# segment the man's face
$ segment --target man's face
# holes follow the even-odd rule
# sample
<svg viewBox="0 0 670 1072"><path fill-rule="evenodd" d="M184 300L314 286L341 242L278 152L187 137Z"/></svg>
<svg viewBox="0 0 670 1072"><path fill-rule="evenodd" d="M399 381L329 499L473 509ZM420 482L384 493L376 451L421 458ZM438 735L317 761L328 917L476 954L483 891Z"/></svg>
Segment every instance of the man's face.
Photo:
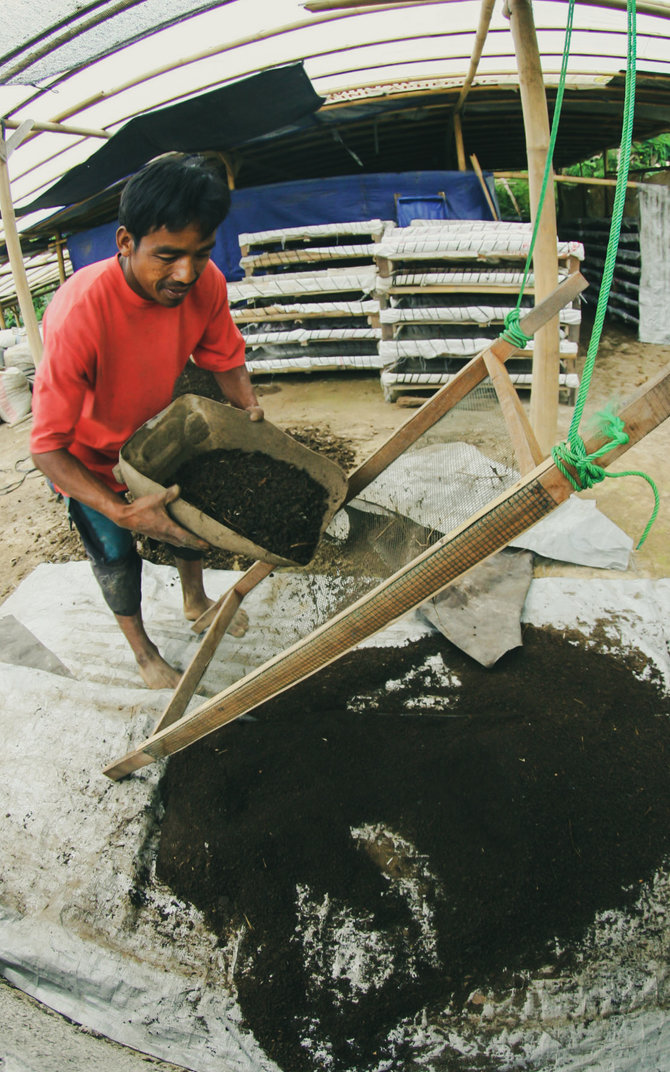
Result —
<svg viewBox="0 0 670 1072"><path fill-rule="evenodd" d="M117 245L122 257L122 266L126 280L133 291L142 297L166 307L175 307L181 303L206 266L215 243L215 233L203 238L197 224L190 224L180 231L169 231L166 227L161 227L142 237L137 246L128 231L122 226L117 229Z"/></svg>

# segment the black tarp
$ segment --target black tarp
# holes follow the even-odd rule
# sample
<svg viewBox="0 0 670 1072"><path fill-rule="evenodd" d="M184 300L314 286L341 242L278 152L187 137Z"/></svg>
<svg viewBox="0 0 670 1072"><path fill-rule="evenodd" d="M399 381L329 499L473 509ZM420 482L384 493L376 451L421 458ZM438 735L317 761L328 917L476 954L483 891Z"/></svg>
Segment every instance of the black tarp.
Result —
<svg viewBox="0 0 670 1072"><path fill-rule="evenodd" d="M30 204L17 210L17 216L45 208L75 204L98 193L115 182L134 173L150 159L168 151L197 152L212 150L224 151L239 147L259 137L287 126L314 113L325 101L317 95L302 65L298 63L274 68L171 106L149 112L133 119L83 163L72 169Z"/></svg>

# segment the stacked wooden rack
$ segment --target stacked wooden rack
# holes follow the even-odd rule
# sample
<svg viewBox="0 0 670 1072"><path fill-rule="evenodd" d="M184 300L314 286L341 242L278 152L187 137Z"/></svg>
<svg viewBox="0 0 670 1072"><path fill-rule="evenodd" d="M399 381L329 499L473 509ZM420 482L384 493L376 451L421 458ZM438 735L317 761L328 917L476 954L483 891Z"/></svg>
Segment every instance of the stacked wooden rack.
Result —
<svg viewBox="0 0 670 1072"><path fill-rule="evenodd" d="M389 402L408 392L431 392L448 382L469 359L499 336L506 316L515 306L531 236L530 224L469 220L440 221L422 220L401 228L388 221L370 220L243 234L239 235L245 279L228 286L233 316L247 340L247 364L254 374L322 370L380 369L383 392ZM573 400L579 382L575 367L580 321L579 305L561 310L561 367L558 388ZM509 362L508 369L514 385L522 388L532 386L532 339L525 351ZM559 278L576 271L584 255L581 243L564 241L558 243ZM533 304L534 286L532 273L525 284L524 309Z"/></svg>
<svg viewBox="0 0 670 1072"><path fill-rule="evenodd" d="M347 223L317 225L239 235L245 279L229 284L229 298L233 316L247 341L247 366L255 374L342 370L377 370L382 367L378 347L381 334L379 322L380 303L376 295L377 275L374 252L389 224L377 219Z"/></svg>

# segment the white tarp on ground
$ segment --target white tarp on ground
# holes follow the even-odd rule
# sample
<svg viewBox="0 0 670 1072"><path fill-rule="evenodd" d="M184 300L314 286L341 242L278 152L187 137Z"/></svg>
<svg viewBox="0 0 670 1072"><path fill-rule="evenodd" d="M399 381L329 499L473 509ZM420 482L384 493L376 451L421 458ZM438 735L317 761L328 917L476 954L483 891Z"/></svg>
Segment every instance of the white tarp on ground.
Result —
<svg viewBox="0 0 670 1072"><path fill-rule="evenodd" d="M100 598L87 562L40 566L0 608L0 618L13 618L22 634L17 650L25 652L26 629L36 638L28 666L0 661L0 730L4 744L0 765L0 856L3 862L0 895L0 969L9 981L67 1016L127 1045L202 1072L268 1072L276 1068L241 1025L231 975L236 949L219 946L196 911L150 877L160 826L159 762L118 784L106 780L100 769L146 737L170 695L141 688L133 660ZM526 1010L500 1010L500 1030L489 1020L488 1053L533 1060L535 1069L656 1072L670 1052L670 1032L659 995L658 966L664 962L670 898L667 877L659 876L641 892L652 927L608 916L609 941L594 948L591 960L563 991L537 979L532 1018ZM670 678L667 624L670 620L670 580L569 580L549 578L532 582L524 613L524 621L576 629L588 636L599 622L614 651L637 647ZM242 641L225 636L208 676L208 692L251 668L296 637L295 620L312 621L316 588L324 598L334 581L276 573L245 600L252 624ZM145 586L148 630L167 656L183 667L199 643L180 619L179 588L175 569L147 566ZM389 644L426 629L413 615L406 630L398 625L380 637ZM208 575L210 595L220 595L237 575L217 571ZM42 644L52 654L54 671L34 667ZM598 1013L610 987L616 986L617 1012ZM144 894L140 908L132 893L139 884ZM416 1029L430 1037L429 1021Z"/></svg>

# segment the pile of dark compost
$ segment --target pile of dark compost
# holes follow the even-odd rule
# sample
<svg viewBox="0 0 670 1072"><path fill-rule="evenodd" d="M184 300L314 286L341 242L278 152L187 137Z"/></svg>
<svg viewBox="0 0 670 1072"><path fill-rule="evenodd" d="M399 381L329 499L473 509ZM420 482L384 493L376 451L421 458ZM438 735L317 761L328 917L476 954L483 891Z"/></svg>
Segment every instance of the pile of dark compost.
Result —
<svg viewBox="0 0 670 1072"><path fill-rule="evenodd" d="M224 944L236 926L245 931L235 977L244 1020L260 1044L285 1072L416 1067L392 1029L427 1008L463 1007L474 985L511 990L521 971L564 971L576 944L599 910L630 906L670 849L669 701L658 679L637 677L647 660L632 651L627 663L554 631L525 628L523 648L507 654L492 671L483 669L436 635L396 648L370 648L355 652L171 759L164 779L165 809L157 873L178 895L196 905ZM321 952L322 978L316 979L299 935L297 902L300 889L332 915L339 904L380 933L394 950L392 969L367 989L355 988L325 947ZM397 878L404 864L364 850L351 831L375 823L411 842L434 876L430 906L437 943L436 956L421 955L422 934ZM476 1068L454 1052L439 1068ZM435 672L441 656L449 674Z"/></svg>
<svg viewBox="0 0 670 1072"><path fill-rule="evenodd" d="M346 471L354 467L355 453L343 438L332 433L327 427L310 426L285 428L285 432L310 449L333 461ZM351 573L353 567L349 561L342 562L336 543L325 536L311 560L312 566L320 572L336 573L343 569ZM232 570L244 570L253 564L253 558L217 548L212 548L204 554L203 564L206 568ZM136 534L137 547L142 558L159 565L174 565L174 556L165 546L152 539ZM199 393L185 391L181 393Z"/></svg>
<svg viewBox="0 0 670 1072"><path fill-rule="evenodd" d="M279 556L304 564L309 562L317 544L327 505L326 489L301 468L262 452L220 448L199 454L181 465L167 479L167 484L179 484L183 499L226 527Z"/></svg>

